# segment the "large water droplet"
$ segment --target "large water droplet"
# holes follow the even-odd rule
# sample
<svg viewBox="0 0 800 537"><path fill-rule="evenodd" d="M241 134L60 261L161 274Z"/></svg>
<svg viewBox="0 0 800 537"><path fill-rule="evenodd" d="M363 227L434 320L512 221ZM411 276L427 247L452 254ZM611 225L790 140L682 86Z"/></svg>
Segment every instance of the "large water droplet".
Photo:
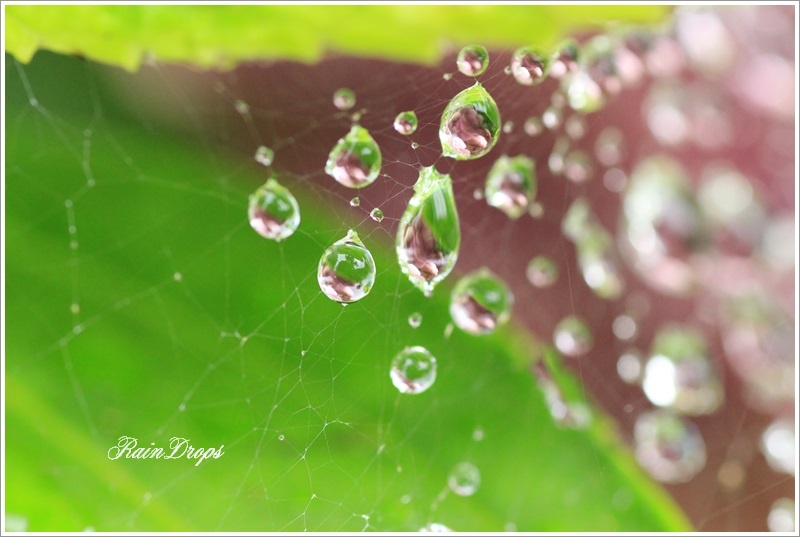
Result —
<svg viewBox="0 0 800 537"><path fill-rule="evenodd" d="M418 126L418 120L415 111L405 111L398 114L395 119L393 124L395 131L403 135L409 135L415 132Z"/></svg>
<svg viewBox="0 0 800 537"><path fill-rule="evenodd" d="M264 146L259 146L255 154L255 161L265 166L270 166L274 159L274 152L271 148Z"/></svg>
<svg viewBox="0 0 800 537"><path fill-rule="evenodd" d="M370 292L375 280L376 268L372 255L363 244L355 231L349 230L346 236L326 249L320 259L318 267L318 283L325 295L332 300L345 304L355 302L365 297Z"/></svg>
<svg viewBox="0 0 800 537"><path fill-rule="evenodd" d="M794 425L789 419L778 419L771 424L764 432L761 438L761 449L770 467L776 471L792 475L796 475L796 439Z"/></svg>
<svg viewBox="0 0 800 537"><path fill-rule="evenodd" d="M495 144L500 133L501 124L500 113L494 100L480 83L462 91L453 98L443 112L439 132L439 136L442 146L444 156L451 157L460 160L466 160L478 158L489 152Z"/></svg>
<svg viewBox="0 0 800 537"><path fill-rule="evenodd" d="M697 426L666 410L656 410L639 415L634 428L634 436L636 445L635 454L641 466L657 480L666 483L684 483L692 479L703 467L706 461L706 450L705 445Z"/></svg>
<svg viewBox="0 0 800 537"><path fill-rule="evenodd" d="M474 464L467 462L462 462L455 466L448 478L448 485L453 492L461 496L471 496L478 490L481 480L479 469Z"/></svg>
<svg viewBox="0 0 800 537"><path fill-rule="evenodd" d="M557 325L554 331L554 341L556 348L564 354L568 356L576 357L584 354L592 348L593 344L593 336L586 322L579 317L572 315L561 320Z"/></svg>
<svg viewBox="0 0 800 537"><path fill-rule="evenodd" d="M723 388L716 369L708 356L705 342L700 334L691 329L678 326L669 326L660 330L656 335L650 355L646 364L642 384L643 390L650 401L657 406L666 407L681 413L691 415L700 415L712 413L719 407L723 399Z"/></svg>
<svg viewBox="0 0 800 537"><path fill-rule="evenodd" d="M292 235L300 224L300 213L298 203L289 190L278 183L274 178L270 178L265 184L259 188L249 197L248 216L251 227L262 236L266 238L279 241Z"/></svg>
<svg viewBox="0 0 800 537"><path fill-rule="evenodd" d="M564 41L556 47L551 60L549 75L554 78L559 79L568 74L576 72L578 68L578 61L580 56L580 52L578 44L573 39L569 39Z"/></svg>
<svg viewBox="0 0 800 537"><path fill-rule="evenodd" d="M487 49L480 45L469 45L462 48L458 55L456 63L459 71L463 74L469 76L477 76L484 73L489 63L489 55Z"/></svg>
<svg viewBox="0 0 800 537"><path fill-rule="evenodd" d="M380 171L382 159L380 149L368 131L359 125L354 125L345 137L339 140L330 153L325 168L326 173L333 177L338 183L351 188L362 188L369 185L377 178Z"/></svg>
<svg viewBox="0 0 800 537"><path fill-rule="evenodd" d="M460 243L460 228L450 176L439 174L433 166L422 168L414 188L415 193L401 219L396 240L398 259L402 272L409 277L410 281L427 295L431 294L435 286L449 274L456 262Z"/></svg>
<svg viewBox="0 0 800 537"><path fill-rule="evenodd" d="M535 165L533 160L525 156L509 157L504 155L496 160L487 176L485 191L485 196L488 204L501 210L511 219L516 219L523 215L527 210L529 203L535 195L536 188Z"/></svg>
<svg viewBox="0 0 800 537"><path fill-rule="evenodd" d="M512 57L510 66L512 74L517 82L526 86L532 86L541 83L546 77L548 73L550 58L538 49L531 47L523 47L516 50Z"/></svg>
<svg viewBox="0 0 800 537"><path fill-rule="evenodd" d="M437 363L435 358L426 348L419 346L412 346L404 349L394 357L391 366L390 374L393 384L401 393L414 394L422 393L431 387L435 381L437 373Z"/></svg>
<svg viewBox="0 0 800 537"><path fill-rule="evenodd" d="M489 334L508 320L514 299L513 295L504 282L485 267L463 277L454 287L451 299L450 310L451 316L455 324L461 329L472 334Z"/></svg>
<svg viewBox="0 0 800 537"><path fill-rule="evenodd" d="M543 288L553 285L558 280L558 265L550 258L542 255L533 257L529 262L526 269L526 276L529 282L536 287Z"/></svg>
<svg viewBox="0 0 800 537"><path fill-rule="evenodd" d="M345 88L340 88L334 92L333 99L333 103L336 108L343 111L353 108L356 102L356 95L352 90Z"/></svg>

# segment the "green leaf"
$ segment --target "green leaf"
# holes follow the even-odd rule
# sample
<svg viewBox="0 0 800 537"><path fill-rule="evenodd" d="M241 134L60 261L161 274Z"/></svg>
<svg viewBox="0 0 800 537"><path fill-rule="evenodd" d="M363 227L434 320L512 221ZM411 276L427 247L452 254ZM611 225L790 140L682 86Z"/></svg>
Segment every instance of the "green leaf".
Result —
<svg viewBox="0 0 800 537"><path fill-rule="evenodd" d="M373 233L363 237L379 269L371 295L345 308L323 297L314 278L320 253L350 227L298 179L282 181L297 196L304 217L296 234L280 243L264 240L247 226L247 196L267 178L263 170L203 145L186 144L160 128L119 117L94 87L94 76L82 62L45 54L26 68L7 61L5 234L6 240L6 512L27 517L29 531L76 531L90 526L99 531L315 531L413 531L433 521L461 530L500 531L511 521L519 531L687 531L688 522L662 489L643 474L619 439L610 420L597 411L587 430L557 428L529 370L544 348L512 324L480 339L457 331L446 339L450 277L428 300L414 290L400 272L389 240ZM431 389L417 396L399 394L389 379L389 362L406 345L425 345L439 361L439 377ZM189 438L195 447L224 447L224 455L198 465L188 460L109 460L107 452L124 435L138 438L141 446L166 446L173 436ZM473 497L445 494L448 471L466 459L480 468L482 485ZM566 395L576 394L577 384L550 354L547 363ZM423 324L415 330L405 321L412 312L422 312ZM25 92L25 83L35 88L38 104ZM482 442L472 438L476 428L484 432ZM47 84L55 72L59 84Z"/></svg>
<svg viewBox="0 0 800 537"><path fill-rule="evenodd" d="M657 5L639 6L556 5L520 6L344 6L136 6L132 5L34 6L13 5L6 7L6 50L23 62L29 62L36 50L42 48L68 54L80 54L91 59L135 70L145 58L192 64L201 67L229 67L243 61L281 59L316 61L327 51L412 62L433 63L440 58L447 42L455 46L478 42L488 47L511 47L533 43L550 47L562 35L577 28L589 29L613 22L655 23L663 19L670 7Z"/></svg>

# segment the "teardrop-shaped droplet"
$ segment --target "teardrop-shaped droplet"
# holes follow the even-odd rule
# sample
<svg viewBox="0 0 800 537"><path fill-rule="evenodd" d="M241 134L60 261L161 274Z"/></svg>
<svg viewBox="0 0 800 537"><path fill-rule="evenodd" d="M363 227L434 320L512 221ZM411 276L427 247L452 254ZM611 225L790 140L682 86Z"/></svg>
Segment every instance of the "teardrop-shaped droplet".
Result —
<svg viewBox="0 0 800 537"><path fill-rule="evenodd" d="M534 161L526 156L509 157L504 155L497 159L493 165L487 177L485 189L485 196L488 204L501 210L511 219L517 219L526 212L530 201L534 198L536 189L535 168Z"/></svg>
<svg viewBox="0 0 800 537"><path fill-rule="evenodd" d="M701 335L692 329L679 326L669 326L660 330L656 335L649 358L645 366L642 387L645 394L654 405L668 408L686 415L702 415L712 413L719 408L723 400L723 387L716 368L709 358L706 345Z"/></svg>
<svg viewBox="0 0 800 537"><path fill-rule="evenodd" d="M592 334L586 322L577 316L572 315L565 318L558 323L554 331L554 342L557 349L566 355L574 357L582 355L589 351L593 345L593 339Z"/></svg>
<svg viewBox="0 0 800 537"><path fill-rule="evenodd" d="M532 86L541 83L547 76L550 62L550 58L542 52L535 48L531 47L523 47L516 50L512 57L510 66L512 74L517 82L526 86Z"/></svg>
<svg viewBox="0 0 800 537"><path fill-rule="evenodd" d="M401 393L414 394L419 394L427 390L434 384L437 373L437 362L434 356L426 349L420 346L412 346L404 349L394 357L391 365L390 376L393 384Z"/></svg>
<svg viewBox="0 0 800 537"><path fill-rule="evenodd" d="M455 466L448 477L448 484L451 490L456 494L460 496L471 496L477 492L481 482L480 470L473 464L469 462L462 462Z"/></svg>
<svg viewBox="0 0 800 537"><path fill-rule="evenodd" d="M685 483L692 479L706 464L706 451L705 444L696 425L666 410L656 410L639 415L634 426L635 451L636 457L640 465L657 480L666 483Z"/></svg>
<svg viewBox="0 0 800 537"><path fill-rule="evenodd" d="M259 188L249 197L248 216L251 227L262 236L269 239L279 241L292 235L300 224L300 212L298 204L295 198L289 190L278 183L274 178L270 178L265 184Z"/></svg>
<svg viewBox="0 0 800 537"><path fill-rule="evenodd" d="M577 398L574 393L570 393L571 397L567 397L567 392L557 382L553 372L552 356L544 356L535 363L533 370L537 385L544 395L545 402L552 417L557 426L578 429L584 428L590 424L592 419L591 411L584 401Z"/></svg>
<svg viewBox="0 0 800 537"><path fill-rule="evenodd" d="M418 126L418 120L415 111L405 111L399 113L396 117L393 125L396 132L403 135L409 135L415 132Z"/></svg>
<svg viewBox="0 0 800 537"><path fill-rule="evenodd" d="M396 241L398 260L402 271L412 283L427 295L431 294L435 286L449 274L456 262L460 243L460 226L450 176L440 174L431 166L422 169L414 187L415 193L412 197L406 210L401 218Z"/></svg>
<svg viewBox="0 0 800 537"><path fill-rule="evenodd" d="M349 203L351 207L356 207L360 206L360 201L359 197L355 197L351 199Z"/></svg>
<svg viewBox="0 0 800 537"><path fill-rule="evenodd" d="M326 173L333 177L338 183L351 188L362 188L372 183L379 175L382 159L379 147L367 130L359 125L354 125L345 137L339 140L330 153L325 168Z"/></svg>
<svg viewBox="0 0 800 537"><path fill-rule="evenodd" d="M255 154L255 161L264 166L270 166L274 159L274 152L271 148L264 146L259 146Z"/></svg>
<svg viewBox="0 0 800 537"><path fill-rule="evenodd" d="M463 277L455 286L451 297L450 312L454 323L462 330L471 334L480 335L492 333L497 327L503 324L508 320L514 300L513 295L506 284L485 267Z"/></svg>
<svg viewBox="0 0 800 537"><path fill-rule="evenodd" d="M370 218L375 221L377 222L381 222L385 216L380 208L374 208L370 213Z"/></svg>
<svg viewBox="0 0 800 537"><path fill-rule="evenodd" d="M355 231L349 230L346 236L326 249L320 259L318 267L318 282L321 289L326 296L332 300L345 304L355 302L362 299L369 294L375 281L376 269L372 255L363 244Z"/></svg>
<svg viewBox="0 0 800 537"><path fill-rule="evenodd" d="M463 74L469 76L478 76L483 73L487 69L489 62L489 55L487 49L480 45L469 45L462 48L457 57L457 66L459 71Z"/></svg>
<svg viewBox="0 0 800 537"><path fill-rule="evenodd" d="M413 328L418 328L421 324L423 319L422 314L418 312L415 312L410 315L408 319L409 325Z"/></svg>
<svg viewBox="0 0 800 537"><path fill-rule="evenodd" d="M551 59L549 75L554 78L559 79L570 73L576 72L578 68L578 62L580 55L580 50L578 45L572 38L564 41L556 47Z"/></svg>
<svg viewBox="0 0 800 537"><path fill-rule="evenodd" d="M479 82L475 85L462 91L453 98L443 112L439 132L439 137L442 145L443 155L460 160L466 160L478 158L489 152L495 144L500 134L501 122L499 110L494 100Z"/></svg>
<svg viewBox="0 0 800 537"><path fill-rule="evenodd" d="M529 262L526 271L526 276L529 282L536 287L543 288L553 285L558 280L558 265L550 258L542 255L532 258Z"/></svg>
<svg viewBox="0 0 800 537"><path fill-rule="evenodd" d="M353 108L356 102L356 96L354 92L347 88L340 88L334 92L333 99L333 103L336 108L343 111Z"/></svg>

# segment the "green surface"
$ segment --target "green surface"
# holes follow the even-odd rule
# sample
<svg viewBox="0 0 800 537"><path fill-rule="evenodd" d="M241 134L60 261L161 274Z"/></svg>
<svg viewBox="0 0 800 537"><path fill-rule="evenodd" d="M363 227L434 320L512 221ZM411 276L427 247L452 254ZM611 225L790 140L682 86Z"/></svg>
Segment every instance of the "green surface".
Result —
<svg viewBox="0 0 800 537"><path fill-rule="evenodd" d="M444 43L448 41L457 46L478 42L483 45L512 47L533 42L541 46L554 45L567 30L595 28L613 21L651 23L660 22L671 8L667 6L540 5L536 6L166 6L15 6L6 7L6 50L27 63L39 48L65 53L75 53L133 70L146 58L189 63L203 67L229 67L240 61L279 58L315 61L328 51L407 61L432 63L441 57Z"/></svg>

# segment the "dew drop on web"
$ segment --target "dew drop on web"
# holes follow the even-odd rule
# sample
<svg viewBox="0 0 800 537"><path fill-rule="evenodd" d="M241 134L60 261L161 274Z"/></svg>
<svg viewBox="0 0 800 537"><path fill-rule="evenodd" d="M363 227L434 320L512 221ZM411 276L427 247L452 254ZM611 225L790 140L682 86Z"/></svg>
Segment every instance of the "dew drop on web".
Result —
<svg viewBox="0 0 800 537"><path fill-rule="evenodd" d="M439 136L444 156L454 158L458 160L468 160L478 158L488 153L496 143L500 133L501 121L499 110L494 100L479 82L457 94L448 104L442 115L439 132Z"/></svg>
<svg viewBox="0 0 800 537"><path fill-rule="evenodd" d="M336 108L343 111L351 109L355 106L356 100L356 96L354 92L347 88L340 88L334 92L333 99L333 103Z"/></svg>
<svg viewBox="0 0 800 537"><path fill-rule="evenodd" d="M641 414L637 419L634 426L635 455L640 465L654 478L659 481L672 484L689 482L706 464L706 449L705 444L696 425L667 410L655 410Z"/></svg>
<svg viewBox="0 0 800 537"><path fill-rule="evenodd" d="M420 346L412 346L404 349L395 356L391 364L390 375L393 385L403 394L419 394L425 392L434 384L437 374L437 362L434 356L426 349Z"/></svg>
<svg viewBox="0 0 800 537"><path fill-rule="evenodd" d="M257 189L249 198L248 217L251 227L260 235L268 239L279 241L289 237L295 232L300 223L300 212L298 203L290 191L281 185L274 178L270 178L265 184Z"/></svg>
<svg viewBox="0 0 800 537"><path fill-rule="evenodd" d="M451 317L456 326L465 332L475 335L489 334L508 320L514 300L513 295L506 284L486 268L482 268L461 278L454 288L451 296L450 311Z"/></svg>
<svg viewBox="0 0 800 537"><path fill-rule="evenodd" d="M421 325L423 318L422 314L418 312L415 312L409 315L408 321L409 325L413 328L417 328Z"/></svg>
<svg viewBox="0 0 800 537"><path fill-rule="evenodd" d="M558 279L559 272L557 264L550 258L546 256L539 255L532 258L529 262L526 269L526 276L529 282L534 286L540 288L545 288L553 285Z"/></svg>
<svg viewBox="0 0 800 537"><path fill-rule="evenodd" d="M381 168L382 160L381 152L377 144L366 129L358 125L354 125L345 137L341 138L330 152L325 168L326 173L342 185L352 188L362 188L371 184L378 176Z"/></svg>
<svg viewBox="0 0 800 537"><path fill-rule="evenodd" d="M265 146L261 146L256 149L255 158L256 162L264 166L270 166L274 159L274 151L270 148Z"/></svg>
<svg viewBox="0 0 800 537"><path fill-rule="evenodd" d="M489 55L487 49L480 45L469 45L462 48L458 54L456 62L458 70L463 74L469 76L478 76L486 70L489 64Z"/></svg>
<svg viewBox="0 0 800 537"><path fill-rule="evenodd" d="M590 329L587 323L581 318L574 315L570 315L561 320L557 325L555 329L553 338L555 346L559 351L568 356L575 357L585 354L593 347L593 337Z"/></svg>
<svg viewBox="0 0 800 537"><path fill-rule="evenodd" d="M547 77L550 63L550 58L542 52L535 48L531 47L523 47L518 49L513 53L510 65L512 75L518 83L527 86L532 86L540 83Z"/></svg>
<svg viewBox="0 0 800 537"><path fill-rule="evenodd" d="M369 294L375 281L376 270L373 258L369 251L363 244L355 231L350 230L345 237L334 243L323 252L318 265L318 282L321 289L326 296L334 301L345 304L359 301Z"/></svg>
<svg viewBox="0 0 800 537"><path fill-rule="evenodd" d="M456 465L448 476L448 485L453 492L460 496L471 496L477 492L481 482L480 470L473 464L469 462L463 462Z"/></svg>
<svg viewBox="0 0 800 537"><path fill-rule="evenodd" d="M393 126L396 132L403 135L409 135L415 132L418 126L418 120L415 111L405 111L399 113L394 120Z"/></svg>
<svg viewBox="0 0 800 537"><path fill-rule="evenodd" d="M377 222L381 222L385 216L380 208L375 208L371 210L370 214L370 218L375 221Z"/></svg>
<svg viewBox="0 0 800 537"><path fill-rule="evenodd" d="M525 156L510 157L503 155L495 161L487 176L485 188L485 198L488 205L499 209L512 219L517 219L527 211L530 201L534 198L536 191L535 165L533 160Z"/></svg>

